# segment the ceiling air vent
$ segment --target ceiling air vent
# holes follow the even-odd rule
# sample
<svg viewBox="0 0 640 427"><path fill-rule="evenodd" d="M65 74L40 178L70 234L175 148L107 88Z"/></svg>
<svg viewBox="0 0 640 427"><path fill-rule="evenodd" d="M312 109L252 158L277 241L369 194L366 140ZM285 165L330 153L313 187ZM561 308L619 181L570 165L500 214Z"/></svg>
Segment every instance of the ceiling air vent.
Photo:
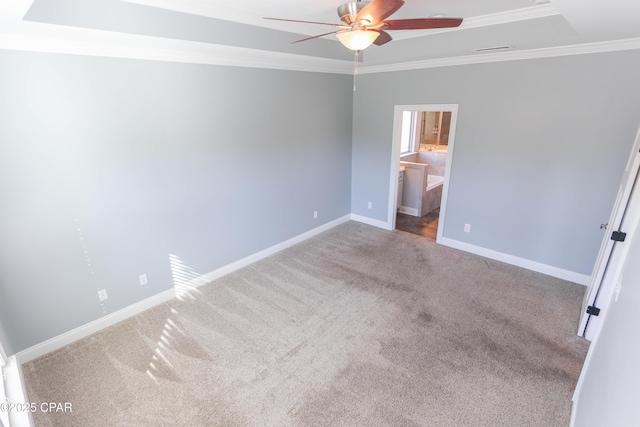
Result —
<svg viewBox="0 0 640 427"><path fill-rule="evenodd" d="M481 52L494 51L512 49L515 47L511 45L501 45L503 46L498 46L482 48L472 49L473 52Z"/></svg>

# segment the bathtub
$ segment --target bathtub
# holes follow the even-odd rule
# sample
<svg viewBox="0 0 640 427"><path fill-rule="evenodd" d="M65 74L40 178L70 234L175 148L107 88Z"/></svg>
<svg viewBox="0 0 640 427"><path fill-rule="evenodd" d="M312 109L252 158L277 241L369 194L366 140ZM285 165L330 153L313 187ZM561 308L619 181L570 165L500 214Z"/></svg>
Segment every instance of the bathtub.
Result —
<svg viewBox="0 0 640 427"><path fill-rule="evenodd" d="M429 173L438 176L442 176L445 174L447 154L434 151L420 151L401 155L401 161L412 162L429 165Z"/></svg>
<svg viewBox="0 0 640 427"><path fill-rule="evenodd" d="M443 176L435 175L428 175L427 182L426 191L423 197L422 204L422 216L426 215L436 209L440 207L441 198L442 198L444 178Z"/></svg>
<svg viewBox="0 0 640 427"><path fill-rule="evenodd" d="M400 166L404 169L403 186L399 189L402 193L400 206L398 212L420 217L425 215L440 207L440 202L443 190L444 177L441 175L433 175L429 173L429 164L406 160L414 160L410 156L401 157Z"/></svg>
<svg viewBox="0 0 640 427"><path fill-rule="evenodd" d="M443 176L433 175L428 175L427 177L427 181L426 190L427 192L443 185L444 181L444 177Z"/></svg>

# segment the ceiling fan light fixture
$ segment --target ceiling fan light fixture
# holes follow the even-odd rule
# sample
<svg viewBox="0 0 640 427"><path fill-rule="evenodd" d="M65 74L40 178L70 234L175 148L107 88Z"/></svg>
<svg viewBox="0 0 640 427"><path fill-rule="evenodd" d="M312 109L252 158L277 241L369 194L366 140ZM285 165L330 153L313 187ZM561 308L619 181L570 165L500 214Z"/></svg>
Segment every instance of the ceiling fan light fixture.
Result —
<svg viewBox="0 0 640 427"><path fill-rule="evenodd" d="M370 31L357 29L337 33L336 36L343 45L349 49L355 51L361 51L367 48L376 40L379 35L378 31Z"/></svg>

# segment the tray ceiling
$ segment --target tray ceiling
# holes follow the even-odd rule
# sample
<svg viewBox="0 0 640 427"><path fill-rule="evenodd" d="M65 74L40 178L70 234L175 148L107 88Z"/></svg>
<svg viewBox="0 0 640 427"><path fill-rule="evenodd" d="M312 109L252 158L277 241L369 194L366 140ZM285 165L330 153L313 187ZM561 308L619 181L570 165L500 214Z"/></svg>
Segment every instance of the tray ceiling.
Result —
<svg viewBox="0 0 640 427"><path fill-rule="evenodd" d="M0 8L0 48L204 63L342 73L352 73L353 53L342 46L333 35L296 44L290 42L309 36L331 31L332 27L264 20L268 17L339 23L336 9L341 1L323 0L304 2L289 0L245 0L241 2L217 0L4 0ZM463 24L455 29L392 32L393 41L382 46L372 46L364 51L360 68L361 73L425 67L640 48L640 2L629 0L613 0L604 5L578 0L406 0L406 4L394 15L394 19L440 15L465 18ZM501 46L510 46L504 50L493 49Z"/></svg>

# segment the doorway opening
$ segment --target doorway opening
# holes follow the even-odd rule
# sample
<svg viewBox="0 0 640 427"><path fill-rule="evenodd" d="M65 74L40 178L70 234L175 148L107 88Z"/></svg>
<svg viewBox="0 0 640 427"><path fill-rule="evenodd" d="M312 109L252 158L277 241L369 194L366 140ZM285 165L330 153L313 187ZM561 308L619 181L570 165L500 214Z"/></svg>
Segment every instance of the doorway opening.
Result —
<svg viewBox="0 0 640 427"><path fill-rule="evenodd" d="M441 242L446 212L446 205L457 118L458 104L435 104L433 105L408 105L395 107L390 190L389 216L392 229L398 229L420 235Z"/></svg>

